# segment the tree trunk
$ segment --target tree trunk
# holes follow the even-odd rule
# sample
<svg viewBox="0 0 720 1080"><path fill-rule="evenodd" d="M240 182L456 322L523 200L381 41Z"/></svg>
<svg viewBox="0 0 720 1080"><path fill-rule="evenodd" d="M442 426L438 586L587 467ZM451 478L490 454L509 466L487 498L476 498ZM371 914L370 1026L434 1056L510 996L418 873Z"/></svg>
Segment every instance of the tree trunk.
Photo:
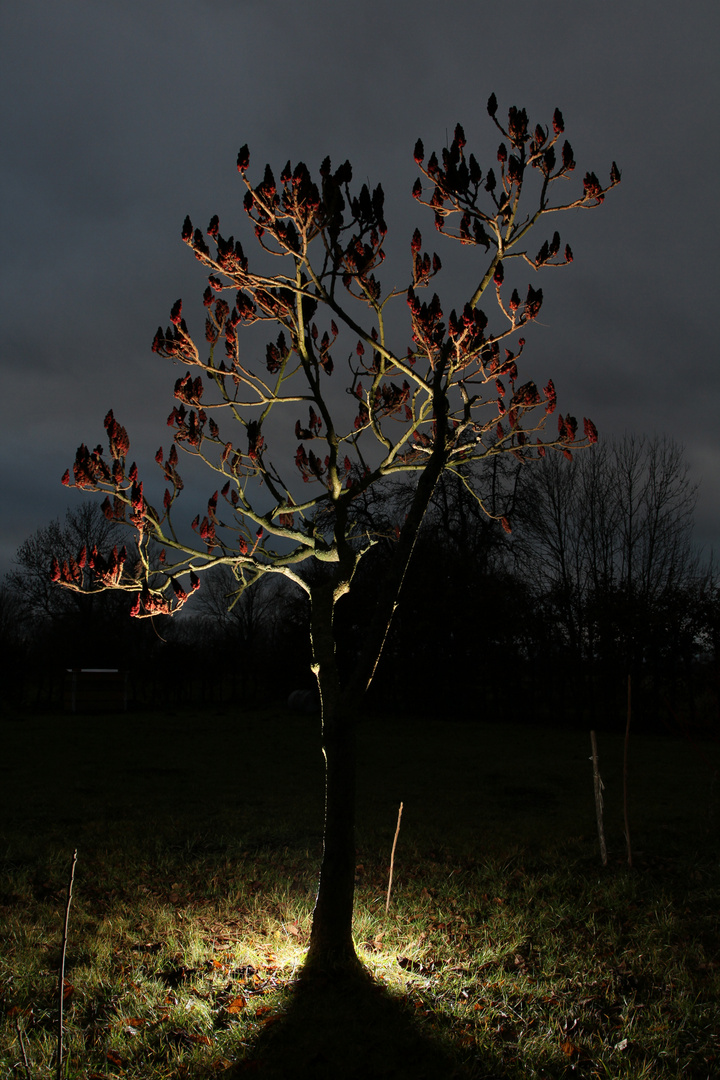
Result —
<svg viewBox="0 0 720 1080"><path fill-rule="evenodd" d="M325 583L314 588L311 595L311 629L314 671L317 677L322 709L322 748L325 761L325 811L322 861L310 941L305 967L310 970L337 971L359 967L352 936L356 852L355 845L355 736L353 715L342 698L335 653L333 614L338 591L335 583Z"/></svg>
<svg viewBox="0 0 720 1080"><path fill-rule="evenodd" d="M379 591L376 609L365 634L365 644L352 675L342 687L337 666L333 620L335 603L349 590L357 561L346 541L346 508L339 509L336 530L339 558L335 575L311 589L311 636L314 670L320 691L322 714L322 741L326 772L326 792L323 855L309 948L304 968L325 971L353 970L361 966L353 944L352 931L356 856L355 841L355 718L358 706L371 682L385 642L422 521L444 463L444 417L448 406L439 399L436 408L438 434L436 448L420 478L399 539L396 554Z"/></svg>
<svg viewBox="0 0 720 1080"><path fill-rule="evenodd" d="M329 720L323 717L323 748L326 772L326 792L323 854L318 892L314 909L310 945L305 966L331 971L353 968L359 964L352 937L356 853L355 844L355 734L353 721L344 715L337 715Z"/></svg>

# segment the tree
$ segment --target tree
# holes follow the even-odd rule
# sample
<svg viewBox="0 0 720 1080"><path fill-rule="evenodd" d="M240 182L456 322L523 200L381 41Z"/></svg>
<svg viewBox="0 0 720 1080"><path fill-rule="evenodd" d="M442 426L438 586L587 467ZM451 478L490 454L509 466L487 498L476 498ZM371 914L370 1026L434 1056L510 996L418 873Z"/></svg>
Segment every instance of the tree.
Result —
<svg viewBox="0 0 720 1080"><path fill-rule="evenodd" d="M269 676L277 685L282 673L277 671L273 658L277 653L278 621L286 606L279 580L268 575L260 579L253 588L237 595L236 579L227 565L221 565L205 575L189 624L189 640L197 647L201 637L208 656L211 678L217 682L217 667L221 666L228 674L232 697L242 696L244 700L254 700L261 682L261 673Z"/></svg>
<svg viewBox="0 0 720 1080"><path fill-rule="evenodd" d="M16 650L21 647L26 661L28 690L49 701L61 699L65 668L81 666L130 666L130 661L140 650L140 639L144 639L144 653L148 648L146 628L129 621L130 596L113 592L100 593L59 589L47 572L52 558L71 564L81 550L103 552L107 558L126 532L121 523L107 518L96 501L67 510L64 519L56 519L39 528L20 545L14 557L14 567L4 578L6 600L12 606L13 634ZM20 688L23 665L15 665L12 677L15 685ZM86 581L90 581L90 570L85 568Z"/></svg>
<svg viewBox="0 0 720 1080"><path fill-rule="evenodd" d="M44 621L87 621L99 607L99 598L80 590L59 590L48 575L48 567L53 557L66 562L73 559L81 549L107 551L121 539L122 529L120 523L107 518L97 503L89 503L67 511L64 520L56 519L37 530L20 545L14 557L15 568L6 575L6 585L19 599L23 622L34 624ZM109 596L101 599L106 610L110 604L117 613L119 598Z"/></svg>
<svg viewBox="0 0 720 1080"><path fill-rule="evenodd" d="M326 766L323 858L307 963L315 967L357 965L352 936L354 880L354 724L359 704L376 671L421 524L439 478L445 471L463 477L462 465L507 453L522 462L555 449L570 458L574 448L593 444L598 435L588 419L580 439L574 417L559 415L558 433L539 439L557 402L552 380L541 394L533 381L518 383L527 330L540 312L543 292L530 285L523 300L518 291L522 270L566 266L573 256L555 231L533 255L527 247L530 231L553 212L597 207L621 178L615 163L605 186L589 171L579 193L555 202L556 193L576 166L559 109L548 127L530 127L525 110L512 107L503 126L492 94L487 109L502 138L495 166L483 174L459 124L451 145L427 160L420 140L413 153L421 175L411 194L432 212L438 234L471 249L467 299L445 319L438 295L422 302L419 294L441 270L440 257L425 252L419 229L410 239L410 287L384 288L376 274L386 255L383 187L351 193L352 167L323 160L317 183L303 163L282 168L278 185L269 164L258 184L249 180L249 148L242 146L236 164L246 190L244 206L262 250L253 270L239 241L223 235L216 215L204 234L186 217L181 237L210 274L204 296L206 357L190 335L179 299L171 309L171 325L156 332L153 352L188 368L176 381L172 448L155 456L167 484L161 503L151 504L135 464L128 466L129 436L110 411L104 419L110 453L80 445L73 468L74 486L105 494L104 513L135 528L140 560L130 572L119 552L110 561L82 552L79 559L54 563L53 578L70 588L125 589L135 593L134 616L177 612L199 586L201 573L220 564L232 569L236 595L269 573L284 576L309 598L312 665L322 702L322 745ZM341 678L336 656L335 607L351 588L359 565L378 538L355 522L351 507L365 492L402 474L414 477L413 496L397 532L392 558L376 588L376 603L352 670ZM195 540L180 532L172 512L182 489L178 449L216 477L206 511L192 522ZM390 322L390 310L399 304L409 317L410 346L392 344L403 336ZM350 351L344 395L335 392L335 356L340 348ZM497 305L500 324L493 332L479 302L489 294ZM263 360L247 358L260 330ZM92 585L80 580L82 559L95 576ZM303 572L314 561L322 573Z"/></svg>
<svg viewBox="0 0 720 1080"><path fill-rule="evenodd" d="M3 706L6 700L16 701L22 698L27 660L27 643L22 631L22 606L19 598L4 582L0 584L0 679L3 690Z"/></svg>
<svg viewBox="0 0 720 1080"><path fill-rule="evenodd" d="M532 583L552 609L563 640L573 660L602 666L606 674L603 684L624 682L627 675L639 676L642 670L653 670L655 691L682 661L688 668L694 640L700 634L698 594L705 592L697 554L693 551L692 534L697 485L691 482L681 446L667 437L646 438L630 435L604 444L591 455L583 455L562 469L550 457L529 476L523 506L523 533L531 549Z"/></svg>
<svg viewBox="0 0 720 1080"><path fill-rule="evenodd" d="M532 623L530 602L521 614L519 608L528 590L513 576L512 565L517 555L517 530L510 536L482 510L476 494L497 518L513 514L517 472L524 467L509 455L494 457L483 469L483 462L471 472L464 467L462 477L446 471L439 478L421 528L402 588L402 598L383 648L383 660L373 680L367 708L377 706L410 713L433 711L440 718L456 715L460 699L463 716L494 714L504 691L495 677L499 664L515 669L515 662L527 663L527 637ZM354 509L367 528L382 537L357 570L350 595L336 611L338 654L341 672L350 668L362 642L375 602L376 584L393 558L395 530L404 519L413 496L413 484L400 481L378 493L374 488ZM460 690L465 680L483 688L480 694ZM473 633L468 632L468 621L472 619ZM478 651L478 634L482 639L482 649Z"/></svg>

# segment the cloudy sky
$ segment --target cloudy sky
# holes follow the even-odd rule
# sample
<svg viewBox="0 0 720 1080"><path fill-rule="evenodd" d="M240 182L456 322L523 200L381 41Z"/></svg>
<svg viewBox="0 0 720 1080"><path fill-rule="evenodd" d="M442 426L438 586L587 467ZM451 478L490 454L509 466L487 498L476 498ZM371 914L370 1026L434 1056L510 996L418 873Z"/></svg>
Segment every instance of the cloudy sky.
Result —
<svg viewBox="0 0 720 1080"><path fill-rule="evenodd" d="M494 90L502 113L515 104L546 125L560 106L578 165L576 183L588 168L604 179L616 159L624 181L598 212L574 214L562 224L562 239L572 244L576 262L566 271L545 274L541 323L529 337L524 378L555 379L561 410L592 417L603 436L669 434L682 443L700 492L696 539L708 549L720 540L720 373L713 327L718 288L717 120L720 7L716 0L607 0L517 0L512 4L460 0L114 0L25 0L0 5L2 273L0 336L3 418L0 440L0 575L9 568L18 543L80 498L59 483L79 444L103 441L102 419L109 407L129 430L133 455L151 471L154 452L167 438L175 370L149 350L154 333L180 295L190 324L201 325L204 272L179 238L185 214L202 226L217 212L224 232L243 237L242 187L234 165L238 148L247 141L256 178L267 160L279 171L289 157L316 169L324 156L353 162L355 179L384 183L389 231L403 259L416 223L434 245L432 220L409 196L417 171L411 156L417 138L439 151L460 121L483 169L492 164L498 139L484 106ZM448 309L466 298L450 295ZM203 503L186 507L191 519Z"/></svg>

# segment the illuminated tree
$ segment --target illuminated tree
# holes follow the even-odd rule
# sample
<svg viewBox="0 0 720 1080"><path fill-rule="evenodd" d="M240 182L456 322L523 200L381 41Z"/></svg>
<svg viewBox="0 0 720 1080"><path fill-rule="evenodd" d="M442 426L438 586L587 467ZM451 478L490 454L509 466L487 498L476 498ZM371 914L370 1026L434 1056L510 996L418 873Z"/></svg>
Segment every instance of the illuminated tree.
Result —
<svg viewBox="0 0 720 1080"><path fill-rule="evenodd" d="M555 230L533 254L527 246L531 230L553 212L599 206L621 177L614 163L607 186L587 172L580 193L554 200L556 190L569 186L575 163L559 109L548 127L530 127L525 110L512 107L503 126L493 94L487 109L502 137L495 166L483 173L458 124L451 146L427 159L419 140L414 154L420 173L411 195L432 212L440 238L469 247L467 295L445 318L438 295L423 302L419 294L441 270L440 257L426 253L419 229L411 237L409 286L384 288L376 274L385 258L386 227L382 186L351 193L352 168L323 161L316 181L303 163L283 167L278 184L269 165L259 183L249 180L249 151L242 147L236 165L246 189L244 207L262 251L253 270L239 240L223 235L216 215L204 234L186 218L181 237L210 274L204 295L206 346L196 345L177 300L167 329L158 328L152 350L187 369L175 382L171 449L159 449L155 458L167 485L161 503L151 504L135 464L128 465L129 436L110 411L104 420L110 452L80 446L73 469L75 486L105 494L105 514L134 528L139 556L130 567L123 551L88 552L53 566L53 578L71 588L127 589L135 593L134 616L176 612L188 599L206 569L222 564L232 569L235 585L229 604L265 574L281 574L309 597L312 665L322 701L322 743L326 766L326 808L323 858L308 960L325 967L357 963L351 933L354 884L354 715L377 667L421 523L439 477L446 471L465 479L465 465L507 453L524 462L555 449L567 456L598 438L590 420L579 439L574 417L560 414L556 432L540 438L557 401L551 379L541 393L533 381L519 381L527 330L540 312L543 294L531 284L521 299L521 272L568 265L573 254ZM406 515L397 525L394 556L377 585L377 600L354 671L342 680L338 669L333 618L336 604L350 589L359 564L378 538L353 515L353 503L371 488L401 475L413 477L414 490ZM213 479L206 509L193 520L194 540L179 530L173 510L182 491L179 450L202 464ZM497 308L498 328L478 305L489 296ZM393 312L399 306L409 320L409 335ZM324 572L303 573L311 560Z"/></svg>

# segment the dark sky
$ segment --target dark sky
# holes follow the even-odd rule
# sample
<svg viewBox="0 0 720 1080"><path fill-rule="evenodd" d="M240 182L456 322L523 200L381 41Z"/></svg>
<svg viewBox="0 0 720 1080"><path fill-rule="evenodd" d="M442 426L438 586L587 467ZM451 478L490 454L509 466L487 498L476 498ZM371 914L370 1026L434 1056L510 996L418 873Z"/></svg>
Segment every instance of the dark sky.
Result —
<svg viewBox="0 0 720 1080"><path fill-rule="evenodd" d="M1 194L3 243L0 336L3 418L0 440L0 574L23 539L78 500L59 483L79 444L103 442L102 419L111 406L130 434L133 455L149 474L156 447L167 442L175 369L150 352L153 334L180 295L191 326L201 327L204 273L179 238L185 214L202 227L218 212L224 232L244 237L243 189L234 165L239 145L248 142L255 179L269 160L278 172L287 159L304 160L314 171L327 153L337 164L349 157L357 181L383 182L390 237L404 260L415 223L441 253L428 212L412 201L415 140L439 151L460 121L483 169L492 164L499 139L485 108L493 90L505 115L509 104L527 108L532 122L548 123L556 106L561 107L578 166L575 184L589 168L605 179L615 159L624 179L599 211L576 213L558 225L576 253L573 266L538 279L546 297L539 325L529 336L524 378L556 381L561 410L592 417L603 435L668 434L683 443L700 492L696 539L708 549L720 536L720 378L713 320L718 301L718 63L720 8L716 0L592 4L581 0L519 0L515 4L413 0L25 0L0 7ZM185 506L188 519L204 507L202 501ZM408 264L400 261L393 272L405 281ZM448 295L448 309L467 297Z"/></svg>

